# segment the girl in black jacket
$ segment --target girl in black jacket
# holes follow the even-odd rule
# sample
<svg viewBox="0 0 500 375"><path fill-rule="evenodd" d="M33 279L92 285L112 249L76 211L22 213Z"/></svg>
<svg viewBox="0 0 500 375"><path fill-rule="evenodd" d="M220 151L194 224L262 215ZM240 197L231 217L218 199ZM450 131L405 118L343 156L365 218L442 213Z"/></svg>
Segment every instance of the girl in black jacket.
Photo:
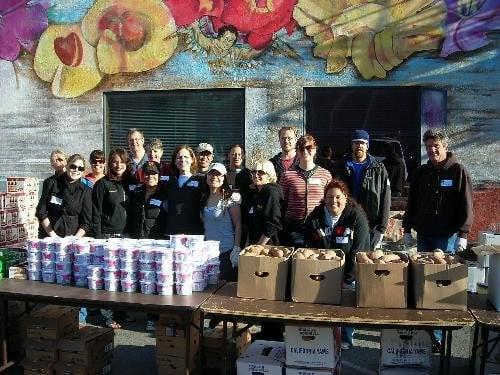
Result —
<svg viewBox="0 0 500 375"><path fill-rule="evenodd" d="M85 160L81 155L75 154L68 159L68 171L54 179L53 183L49 184L44 184L41 197L36 209L36 216L40 223L41 229L38 235L42 238L49 236L52 237L63 237L73 235L81 237L90 232L92 210L91 189L84 185L81 181L85 167Z"/></svg>

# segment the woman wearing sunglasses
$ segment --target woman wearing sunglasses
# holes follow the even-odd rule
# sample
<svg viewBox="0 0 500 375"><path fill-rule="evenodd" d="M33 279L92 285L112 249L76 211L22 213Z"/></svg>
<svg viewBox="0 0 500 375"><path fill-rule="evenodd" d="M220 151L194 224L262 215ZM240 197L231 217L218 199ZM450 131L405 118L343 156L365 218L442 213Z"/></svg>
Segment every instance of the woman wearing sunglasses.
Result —
<svg viewBox="0 0 500 375"><path fill-rule="evenodd" d="M40 237L63 237L73 235L81 237L90 231L92 211L92 202L91 189L84 185L81 180L85 170L85 160L79 153L68 157L67 170L56 178L52 184L44 185L41 197L36 209L36 215L41 225Z"/></svg>
<svg viewBox="0 0 500 375"><path fill-rule="evenodd" d="M84 178L83 182L88 186L92 188L98 180L105 176L105 168L106 160L104 152L100 150L93 150L90 154L89 158L90 162L91 172L87 174Z"/></svg>

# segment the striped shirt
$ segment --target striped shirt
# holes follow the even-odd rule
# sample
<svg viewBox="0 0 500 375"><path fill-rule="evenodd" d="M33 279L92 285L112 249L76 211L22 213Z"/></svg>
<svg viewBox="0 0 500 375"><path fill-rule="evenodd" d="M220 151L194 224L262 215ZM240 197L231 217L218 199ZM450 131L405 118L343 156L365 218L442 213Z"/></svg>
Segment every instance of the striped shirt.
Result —
<svg viewBox="0 0 500 375"><path fill-rule="evenodd" d="M331 181L332 177L329 171L321 167L317 166L312 171L305 171L297 166L296 168L286 171L279 182L283 190L285 203L287 207L285 215L285 220L292 221L303 221L306 217L323 199L325 186Z"/></svg>

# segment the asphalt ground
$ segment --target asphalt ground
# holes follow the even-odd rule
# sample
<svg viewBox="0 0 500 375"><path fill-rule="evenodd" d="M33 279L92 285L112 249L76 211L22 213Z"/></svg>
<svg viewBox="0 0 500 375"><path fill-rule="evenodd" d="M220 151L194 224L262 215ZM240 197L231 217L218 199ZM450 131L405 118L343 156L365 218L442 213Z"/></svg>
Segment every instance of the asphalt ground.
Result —
<svg viewBox="0 0 500 375"><path fill-rule="evenodd" d="M113 354L112 374L143 375L157 373L156 362L155 338L154 333L145 331L146 317L141 313L131 313L137 320L132 323L125 323L122 329L115 330L115 346ZM341 371L342 375L378 375L380 340L380 331L374 330L357 330L355 335L354 346L351 350L342 352L342 360ZM450 373L455 375L468 374L468 366L472 340L472 328L464 328L453 333L451 369ZM439 355L435 354L431 357L433 362L430 374L438 374ZM7 372L11 374L23 374L22 368L16 367ZM97 314L89 317L90 324L95 325L99 323ZM252 332L258 331L258 327L253 327Z"/></svg>

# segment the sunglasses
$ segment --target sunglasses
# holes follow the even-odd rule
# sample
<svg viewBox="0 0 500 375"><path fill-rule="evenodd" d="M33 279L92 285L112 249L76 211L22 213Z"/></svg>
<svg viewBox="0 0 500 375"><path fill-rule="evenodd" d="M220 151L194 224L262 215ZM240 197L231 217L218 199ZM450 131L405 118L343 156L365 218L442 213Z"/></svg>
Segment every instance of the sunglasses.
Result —
<svg viewBox="0 0 500 375"><path fill-rule="evenodd" d="M103 159L96 159L91 162L93 165L100 164L105 164L105 160Z"/></svg>
<svg viewBox="0 0 500 375"><path fill-rule="evenodd" d="M260 177L264 176L266 173L265 171L259 170L252 170L251 173L253 176L254 174Z"/></svg>
<svg viewBox="0 0 500 375"><path fill-rule="evenodd" d="M81 166L76 166L78 165L71 164L70 166L69 164L69 169L73 170L77 170L81 172L83 172L85 169L85 167Z"/></svg>
<svg viewBox="0 0 500 375"><path fill-rule="evenodd" d="M145 171L145 175L148 176L154 175L158 174L158 172L153 170L147 170L149 171Z"/></svg>
<svg viewBox="0 0 500 375"><path fill-rule="evenodd" d="M310 152L317 147L313 145L307 145L305 146L299 146L298 149L302 152L304 152L306 150Z"/></svg>

